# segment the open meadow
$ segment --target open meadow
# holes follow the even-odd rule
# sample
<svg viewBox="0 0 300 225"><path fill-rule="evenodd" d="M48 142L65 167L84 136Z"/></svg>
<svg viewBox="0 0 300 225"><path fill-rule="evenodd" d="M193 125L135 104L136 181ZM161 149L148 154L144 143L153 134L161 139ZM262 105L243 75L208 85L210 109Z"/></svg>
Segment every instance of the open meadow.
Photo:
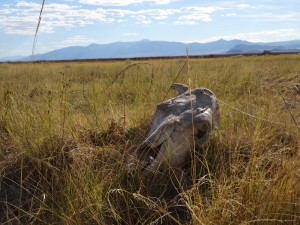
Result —
<svg viewBox="0 0 300 225"><path fill-rule="evenodd" d="M237 56L222 58L130 60L119 61L40 63L0 64L0 223L5 224L186 224L300 224L300 54L288 55ZM124 167L129 152L135 149L149 131L149 122L157 104L176 95L169 87L174 82L186 84L191 88L204 87L214 91L219 101L221 116L221 123L207 146L194 149L199 153L196 182L188 189L171 196L166 193L173 187L166 177L146 185L138 174L130 178Z"/></svg>

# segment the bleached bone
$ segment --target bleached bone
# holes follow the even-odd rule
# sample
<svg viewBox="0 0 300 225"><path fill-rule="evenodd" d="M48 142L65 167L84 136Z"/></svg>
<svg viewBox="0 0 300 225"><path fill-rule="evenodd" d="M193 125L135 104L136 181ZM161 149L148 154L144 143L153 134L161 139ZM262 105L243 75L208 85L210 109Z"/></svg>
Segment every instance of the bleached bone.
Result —
<svg viewBox="0 0 300 225"><path fill-rule="evenodd" d="M180 95L184 93L188 90L188 86L183 84L177 83L175 83L171 85L171 88L177 91L178 95Z"/></svg>
<svg viewBox="0 0 300 225"><path fill-rule="evenodd" d="M212 91L204 88L199 88L188 91L188 86L181 84L174 84L170 87L177 91L179 95L176 97L165 101L157 105L156 111L154 114L150 130L147 137L129 158L128 165L130 170L134 169L137 165L141 164L142 173L146 176L153 171L157 171L160 167L167 166L178 168L184 163L187 157L191 153L195 143L202 145L207 143L217 123L219 123L219 109L216 97ZM156 150L157 154L153 154Z"/></svg>

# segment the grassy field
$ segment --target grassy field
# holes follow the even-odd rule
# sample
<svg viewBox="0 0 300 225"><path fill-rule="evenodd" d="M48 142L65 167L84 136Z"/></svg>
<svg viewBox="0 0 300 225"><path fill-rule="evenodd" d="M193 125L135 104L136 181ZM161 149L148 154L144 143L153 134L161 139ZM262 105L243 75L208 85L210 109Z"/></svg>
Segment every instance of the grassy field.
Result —
<svg viewBox="0 0 300 225"><path fill-rule="evenodd" d="M0 222L6 224L213 224L300 224L300 55L263 56L196 59L161 59L142 61L77 62L26 64L0 64ZM187 190L179 191L179 195L168 194L172 188L167 176L147 184L137 175L129 178L124 168L127 156L143 139L148 131L151 115L158 103L177 94L168 88L174 81L186 84L191 88L204 87L211 89L219 100L221 111L221 123L210 142L207 146L195 149L199 155L197 170L197 182Z"/></svg>

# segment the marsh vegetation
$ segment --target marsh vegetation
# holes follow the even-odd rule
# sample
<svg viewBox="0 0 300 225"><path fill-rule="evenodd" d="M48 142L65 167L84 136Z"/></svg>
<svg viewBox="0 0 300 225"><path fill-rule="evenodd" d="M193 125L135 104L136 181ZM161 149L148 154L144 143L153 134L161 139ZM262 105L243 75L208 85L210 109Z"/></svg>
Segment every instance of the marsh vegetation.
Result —
<svg viewBox="0 0 300 225"><path fill-rule="evenodd" d="M300 224L300 96L297 88L300 83L300 55L290 55L239 57L196 59L161 59L141 61L75 62L24 64L0 64L0 222L6 224L210 224ZM146 185L138 175L129 179L124 167L128 152L132 151L143 140L149 129L149 122L157 104L166 99L177 95L168 89L174 81L186 84L191 88L204 87L211 89L219 100L221 112L221 124L208 145L197 149L199 156L196 181L188 190L183 190L169 198L168 192L172 185L167 176Z"/></svg>

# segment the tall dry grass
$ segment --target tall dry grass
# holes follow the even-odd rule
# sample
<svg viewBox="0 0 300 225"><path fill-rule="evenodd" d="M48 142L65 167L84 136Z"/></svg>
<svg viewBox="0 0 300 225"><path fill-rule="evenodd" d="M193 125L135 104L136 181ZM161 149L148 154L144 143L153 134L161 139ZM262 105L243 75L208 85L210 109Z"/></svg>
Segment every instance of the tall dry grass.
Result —
<svg viewBox="0 0 300 225"><path fill-rule="evenodd" d="M265 56L257 57L239 57L200 59L189 59L188 68L184 65L187 61L180 59L163 60L103 62L19 64L0 64L0 211L0 221L5 224L224 224L300 224L300 165L299 156L300 96L294 86L300 84L300 55ZM211 89L220 101L222 121L209 145L197 149L197 180L188 190L181 188L174 193L174 184L167 174L147 183L137 175L129 178L123 167L127 154L141 142L147 133L150 119L156 105L164 99L176 95L168 88L178 74L177 82L191 84L191 88L204 87Z"/></svg>

